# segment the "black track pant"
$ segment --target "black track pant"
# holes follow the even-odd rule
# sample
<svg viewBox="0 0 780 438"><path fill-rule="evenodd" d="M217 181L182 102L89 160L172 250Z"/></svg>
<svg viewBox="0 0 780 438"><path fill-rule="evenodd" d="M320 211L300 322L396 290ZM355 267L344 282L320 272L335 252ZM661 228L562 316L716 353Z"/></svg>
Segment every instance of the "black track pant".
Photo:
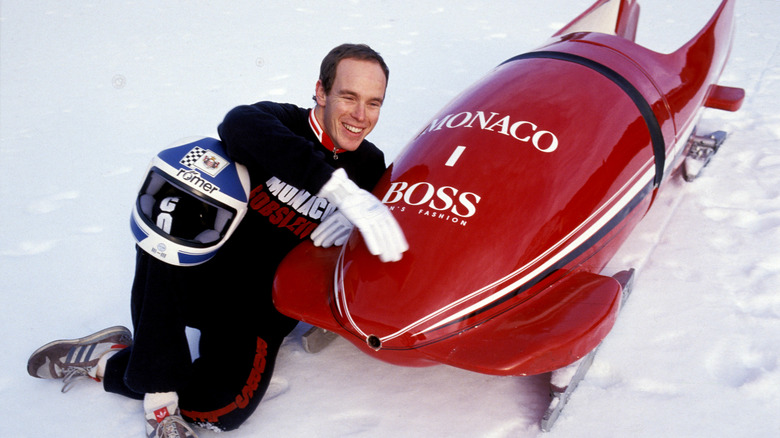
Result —
<svg viewBox="0 0 780 438"><path fill-rule="evenodd" d="M241 277L220 265L220 260L193 267L176 267L157 261L139 249L131 305L134 328L134 344L109 360L104 378L104 387L107 391L142 400L145 393L176 391L179 396L179 405L183 416L191 422L209 423L223 430L234 430L249 417L258 405L269 385L279 347L297 322L281 315L274 309L270 297L270 288L273 272L258 276L255 269L252 283L253 289L246 290L246 277L241 279L241 287L231 285L229 279ZM186 326L200 329L199 358L192 362L185 331Z"/></svg>

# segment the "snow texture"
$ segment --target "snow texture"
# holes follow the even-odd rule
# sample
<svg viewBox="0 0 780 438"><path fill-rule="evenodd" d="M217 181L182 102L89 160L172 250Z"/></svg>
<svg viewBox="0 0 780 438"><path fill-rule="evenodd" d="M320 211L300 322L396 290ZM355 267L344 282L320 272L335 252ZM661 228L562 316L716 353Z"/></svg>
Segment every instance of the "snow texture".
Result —
<svg viewBox="0 0 780 438"><path fill-rule="evenodd" d="M391 69L388 96L379 125L370 138L392 158L445 103L500 62L542 44L555 31L590 5L591 0L509 1L250 1L4 1L0 2L0 273L2 277L0 313L0 437L141 437L144 429L141 403L104 392L88 381L61 395L59 384L26 375L25 360L34 349L52 339L78 337L114 324L130 325L129 296L135 250L128 227L130 207L149 160L159 150L181 137L212 135L225 113L236 105L269 99L310 106L321 56L340 42L367 42L384 55ZM780 195L780 1L739 0L735 45L720 84L745 88L748 97L739 113L707 112L702 126L729 131L731 137L696 182L671 185L614 265L640 268L633 294L582 383L548 437L780 437ZM446 367L402 368L375 361L340 338L318 355L304 353L299 336L290 336L282 348L270 393L244 427L226 436L303 437L531 437L543 435L538 425L546 405L549 376L493 377ZM659 51L670 51L694 35L717 7L718 0L644 0L637 41ZM201 431L201 437L216 437L215 432Z"/></svg>

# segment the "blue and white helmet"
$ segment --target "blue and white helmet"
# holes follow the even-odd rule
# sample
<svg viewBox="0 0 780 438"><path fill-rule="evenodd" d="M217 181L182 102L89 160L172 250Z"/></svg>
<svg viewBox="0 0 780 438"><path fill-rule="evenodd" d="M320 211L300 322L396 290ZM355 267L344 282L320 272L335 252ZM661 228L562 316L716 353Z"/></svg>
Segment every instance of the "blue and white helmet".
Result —
<svg viewBox="0 0 780 438"><path fill-rule="evenodd" d="M232 234L246 213L250 187L249 176L245 167L228 159L220 140L205 137L183 140L162 151L152 159L138 195L131 217L131 228L138 246L153 256L172 265L183 266L197 265L210 259Z"/></svg>

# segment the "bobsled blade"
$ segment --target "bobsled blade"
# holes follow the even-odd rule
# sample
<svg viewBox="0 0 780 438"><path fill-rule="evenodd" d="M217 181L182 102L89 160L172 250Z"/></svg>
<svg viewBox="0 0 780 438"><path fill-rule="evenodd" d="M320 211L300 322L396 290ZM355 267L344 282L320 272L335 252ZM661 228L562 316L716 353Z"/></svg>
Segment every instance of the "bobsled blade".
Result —
<svg viewBox="0 0 780 438"><path fill-rule="evenodd" d="M322 350L338 337L336 333L314 326L302 335L302 342L304 350L309 353L317 353Z"/></svg>
<svg viewBox="0 0 780 438"><path fill-rule="evenodd" d="M726 131L717 131L708 135L692 135L689 140L689 149L684 161L684 179L690 183L699 176L703 168L708 165L712 157L719 149L727 137Z"/></svg>
<svg viewBox="0 0 780 438"><path fill-rule="evenodd" d="M570 375L567 383L562 387L555 387L551 392L551 402L542 419L540 424L542 431L549 432L558 418L573 392L584 378L592 363L598 348L596 348L583 358L574 364L573 364L559 371Z"/></svg>
<svg viewBox="0 0 780 438"><path fill-rule="evenodd" d="M551 380L550 403L540 423L542 431L549 432L567 404L572 394L576 389L579 384L584 378L592 364L599 347L597 347L578 361L563 368L552 372ZM621 306L625 303L631 292L635 275L635 269L631 269L619 272L612 277L621 285L622 291Z"/></svg>

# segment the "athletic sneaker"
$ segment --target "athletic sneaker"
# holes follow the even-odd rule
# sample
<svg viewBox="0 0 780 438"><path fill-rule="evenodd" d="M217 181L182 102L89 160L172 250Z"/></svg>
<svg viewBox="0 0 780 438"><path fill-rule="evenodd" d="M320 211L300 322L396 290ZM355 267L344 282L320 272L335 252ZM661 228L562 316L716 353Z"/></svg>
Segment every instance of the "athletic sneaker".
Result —
<svg viewBox="0 0 780 438"><path fill-rule="evenodd" d="M46 379L63 379L62 393L68 391L74 380L83 377L88 377L100 382L98 374L98 364L104 355L118 351L132 344L132 335L129 329L121 326L115 326L100 331L91 335L77 339L53 341L39 348L30 356L27 366L28 373L34 377Z"/></svg>
<svg viewBox="0 0 780 438"><path fill-rule="evenodd" d="M169 406L165 406L147 413L146 418L147 422L146 431L149 438L198 438L195 432L183 418L180 413L180 411L174 404Z"/></svg>

